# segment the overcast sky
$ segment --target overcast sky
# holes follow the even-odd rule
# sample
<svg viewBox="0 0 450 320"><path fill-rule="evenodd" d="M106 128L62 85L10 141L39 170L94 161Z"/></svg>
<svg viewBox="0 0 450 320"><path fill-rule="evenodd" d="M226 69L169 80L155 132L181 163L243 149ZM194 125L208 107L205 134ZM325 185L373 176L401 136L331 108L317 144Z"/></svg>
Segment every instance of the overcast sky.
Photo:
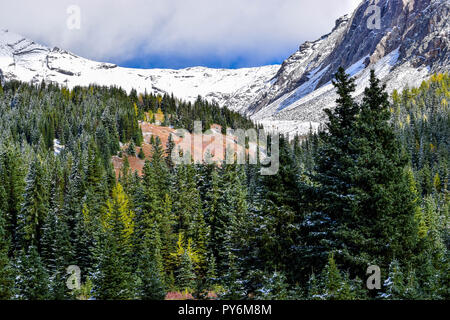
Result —
<svg viewBox="0 0 450 320"><path fill-rule="evenodd" d="M37 42L66 49L84 57L100 61L107 61L130 67L160 67L178 68L199 65L214 67L241 67L280 63L287 57L298 49L299 45L306 40L314 40L331 30L337 18L353 11L362 0L163 0L15 0L2 2L0 13L0 27L23 35ZM71 5L77 5L81 10L81 20L80 29L68 29L67 24L68 17L67 8Z"/></svg>

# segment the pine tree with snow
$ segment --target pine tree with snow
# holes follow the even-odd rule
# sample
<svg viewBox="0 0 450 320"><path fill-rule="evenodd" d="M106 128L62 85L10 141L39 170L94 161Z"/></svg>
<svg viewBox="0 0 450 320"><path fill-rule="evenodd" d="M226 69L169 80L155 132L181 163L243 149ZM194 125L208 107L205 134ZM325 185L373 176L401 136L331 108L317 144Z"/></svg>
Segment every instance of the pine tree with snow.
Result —
<svg viewBox="0 0 450 320"><path fill-rule="evenodd" d="M343 169L353 167L353 152L350 148L357 116L359 109L353 100L352 95L355 90L354 80L345 73L344 69L340 68L333 83L337 90L339 96L335 110L325 109L328 119L326 130L319 133L321 143L316 161L315 173L312 177L312 186L303 184L302 188L311 200L305 199L307 211L300 226L301 237L299 241L305 243L299 254L302 259L302 265L308 266L310 270L305 270L304 275L311 273L310 269L320 270L325 264L330 251L340 245L335 238L336 226L339 216L351 209L351 198L348 193L351 185L351 177ZM309 207L310 200L314 201L314 205Z"/></svg>
<svg viewBox="0 0 450 320"><path fill-rule="evenodd" d="M404 283L405 279L404 278L404 274L398 261L394 259L389 266L389 271L387 279L384 282L384 289L385 293L382 293L380 297L385 298L392 300L399 299L403 296L406 289Z"/></svg>
<svg viewBox="0 0 450 320"><path fill-rule="evenodd" d="M152 260L154 261L156 270L160 279L164 280L166 276L164 262L162 254L162 243L160 235L160 231L158 226L159 225L155 224L152 229L149 239L145 239L146 245L147 248L144 248L144 252L146 252L148 248L152 255Z"/></svg>
<svg viewBox="0 0 450 320"><path fill-rule="evenodd" d="M8 142L1 145L0 158L0 185L4 187L3 201L5 217L5 227L11 242L12 249L17 249L19 246L19 237L18 233L21 207L23 202L23 196L26 184L25 181L25 177L27 173L22 155L18 147L11 143Z"/></svg>
<svg viewBox="0 0 450 320"><path fill-rule="evenodd" d="M213 255L219 272L223 271L222 267L226 258L224 255L225 250L224 247L226 226L229 222L227 212L224 210L222 202L222 193L218 168L214 167L211 173L210 187L206 192L206 203L205 207L207 211L207 217L210 228L209 250Z"/></svg>
<svg viewBox="0 0 450 320"><path fill-rule="evenodd" d="M348 300L363 299L365 298L364 291L362 287L362 283L359 279L351 280L350 281L348 273L342 273L338 268L332 252L329 256L327 264L318 278L316 278L313 273L310 279L310 287L309 296L311 299L324 300Z"/></svg>
<svg viewBox="0 0 450 320"><path fill-rule="evenodd" d="M21 251L15 261L14 268L16 273L15 284L17 298L21 300L46 300L50 298L49 287L49 277L35 246L31 245L30 247Z"/></svg>
<svg viewBox="0 0 450 320"><path fill-rule="evenodd" d="M108 200L101 220L102 224L106 231L110 233L118 243L122 245L124 249L129 250L133 245L132 240L135 228L135 224L134 220L135 214L130 208L129 199L122 186L119 182L113 189L111 199Z"/></svg>
<svg viewBox="0 0 450 320"><path fill-rule="evenodd" d="M27 184L25 189L24 198L20 214L20 228L23 239L24 246L29 245L34 245L40 252L42 232L42 228L48 211L48 199L47 184L44 170L41 158L37 155L31 162L26 180Z"/></svg>
<svg viewBox="0 0 450 320"><path fill-rule="evenodd" d="M132 276L131 271L130 261L122 244L117 241L112 234L108 232L101 236L103 238L98 243L95 249L95 256L96 260L95 267L96 271L93 279L95 298L103 300L126 300L134 298L135 282Z"/></svg>
<svg viewBox="0 0 450 320"><path fill-rule="evenodd" d="M286 277L281 273L276 271L269 276L266 276L261 289L259 291L261 292L259 298L265 300L289 300L290 296L289 290Z"/></svg>
<svg viewBox="0 0 450 320"><path fill-rule="evenodd" d="M43 227L44 235L42 239L42 260L49 273L50 279L50 285L52 298L58 300L67 299L69 295L65 282L66 274L66 268L73 263L73 258L74 254L70 240L69 231L65 219L61 215L60 211L57 209L49 212Z"/></svg>
<svg viewBox="0 0 450 320"><path fill-rule="evenodd" d="M242 299L246 296L246 292L243 283L241 272L240 272L236 263L236 258L233 253L229 252L228 257L227 263L228 269L224 273L223 278L223 282L226 290L222 298L229 300L237 300Z"/></svg>
<svg viewBox="0 0 450 320"><path fill-rule="evenodd" d="M135 144L133 140L131 140L127 149L127 154L131 156L136 156L136 149Z"/></svg>
<svg viewBox="0 0 450 320"><path fill-rule="evenodd" d="M163 199L159 199L158 196L157 186L155 172L149 160L146 160L144 165L143 172L142 182L143 186L142 213L142 217L138 217L143 221L140 222L143 227L149 230L150 226L156 221L158 212L160 208L160 201Z"/></svg>
<svg viewBox="0 0 450 320"><path fill-rule="evenodd" d="M172 211L172 201L168 193L167 195L166 193L162 206L161 216L158 220L158 228L160 233L161 245L161 254L163 261L165 267L168 268L169 264L170 257L170 253L172 250L175 237L174 230L174 226L176 222L175 217Z"/></svg>
<svg viewBox="0 0 450 320"><path fill-rule="evenodd" d="M67 218L63 214L63 195L60 176L60 169L57 161L53 167L51 183L49 206L50 208L42 228L43 233L42 240L41 258L50 276L50 293L53 299L60 300L69 298L68 290L65 283L67 265L76 264L73 259L75 255L71 241L69 227L67 223Z"/></svg>
<svg viewBox="0 0 450 320"><path fill-rule="evenodd" d="M445 207L440 207L435 199L430 195L424 199L422 220L420 225L423 229L422 243L423 249L421 253L418 257L416 272L418 282L420 283L422 298L441 299L447 295L448 297L448 289L445 284L448 279L448 272L449 264L447 250L444 240L446 236L444 218Z"/></svg>
<svg viewBox="0 0 450 320"><path fill-rule="evenodd" d="M170 133L166 146L166 154L167 154L166 158L166 162L167 166L171 172L173 172L175 165L173 162L172 156L175 149L175 144L172 133L171 135Z"/></svg>
<svg viewBox="0 0 450 320"><path fill-rule="evenodd" d="M181 256L181 260L179 269L178 269L176 278L178 287L181 291L185 291L192 292L196 287L196 277L191 259L188 253L185 251Z"/></svg>
<svg viewBox="0 0 450 320"><path fill-rule="evenodd" d="M418 201L419 197L414 180L408 175L407 164L407 159L400 143L396 138L394 130L389 121L390 117L388 96L373 70L370 77L370 86L365 90L360 114L356 123L356 131L352 139L351 144L356 161L352 162L343 172L349 176L351 188L344 195L350 198L349 207L338 217L339 225L336 235L343 247L339 255L340 261L350 268L351 274L363 276L364 267L371 264L377 264L386 269L394 257L398 259L404 264L408 264L412 262L411 258L418 249L418 229L416 217L420 210Z"/></svg>
<svg viewBox="0 0 450 320"><path fill-rule="evenodd" d="M321 300L322 298L320 285L318 277L313 273L310 277L308 281L307 289L308 293L308 299L313 300Z"/></svg>
<svg viewBox="0 0 450 320"><path fill-rule="evenodd" d="M164 280L162 277L162 273L161 266L158 266L158 259L160 263L162 261L158 258L157 253L154 248L150 248L150 246L145 246L142 253L140 254L138 270L137 273L139 278L137 291L139 299L148 300L160 300L164 299L165 293L164 284Z"/></svg>
<svg viewBox="0 0 450 320"><path fill-rule="evenodd" d="M68 181L64 186L63 195L64 200L61 206L60 218L65 220L65 222L69 231L70 242L72 247L74 260L73 262L77 265L84 271L88 270L92 262L92 254L91 250L93 245L85 224L83 210L83 198L86 191L86 187L83 161L81 159L74 162L69 170Z"/></svg>
<svg viewBox="0 0 450 320"><path fill-rule="evenodd" d="M355 87L352 79L341 69L336 75L335 85L339 94L338 105L334 111L328 111L327 131L320 134L321 143L316 170L313 180L317 185L312 193L317 200L316 209L308 215L316 221L309 227L318 226L303 237L312 253L313 267L321 268L320 261L326 252L336 249L336 260L348 269L352 277L357 276L363 277L367 265L376 264L386 269L390 261L395 257L406 263L410 260L417 248L418 229L415 219L418 209L417 194L411 181L406 174L407 159L389 121L390 117L388 96L372 71L369 86L366 90L360 109L351 96ZM316 239L315 235L321 235L322 239Z"/></svg>
<svg viewBox="0 0 450 320"><path fill-rule="evenodd" d="M192 236L192 240L194 244L194 247L198 255L199 259L198 263L199 273L205 276L207 269L207 256L208 236L209 232L208 227L205 221L203 211L201 210L197 210L194 215L192 223L193 227Z"/></svg>
<svg viewBox="0 0 450 320"><path fill-rule="evenodd" d="M152 167L155 182L155 186L158 198L161 201L163 201L165 196L168 192L170 183L169 176L169 171L166 164L164 157L164 150L162 146L160 138L157 136L152 143L152 148L151 169Z"/></svg>
<svg viewBox="0 0 450 320"><path fill-rule="evenodd" d="M212 290L217 283L217 277L216 264L215 260L214 255L210 254L209 258L208 256L207 267L206 279L205 283L208 290Z"/></svg>
<svg viewBox="0 0 450 320"><path fill-rule="evenodd" d="M5 211L5 207L3 204L0 208L0 300L8 300L12 298L13 294L13 288L14 284L13 271L10 262L9 257L10 243L9 238L7 234L6 228ZM2 197L2 193L4 193L4 188L0 185L0 199L4 198L4 194Z"/></svg>
<svg viewBox="0 0 450 320"><path fill-rule="evenodd" d="M130 210L128 197L125 193L120 183L113 188L111 199L108 200L101 221L101 227L96 237L97 245L94 251L95 255L97 273L93 280L97 298L102 299L130 299L134 297L134 289L132 272L132 266L133 260L131 257L133 250L133 237L135 229L134 220L134 212Z"/></svg>
<svg viewBox="0 0 450 320"><path fill-rule="evenodd" d="M195 168L192 164L187 165L179 165L176 169L176 179L175 177L177 192L174 201L177 205L172 206L177 217L177 232L181 231L186 233L186 237L197 241L203 242L207 240L202 238L205 233L204 230L198 230L196 223L202 223L203 208L199 191L197 187L197 178ZM205 243L201 243L199 242L198 245L204 247ZM195 247L198 244L194 243Z"/></svg>
<svg viewBox="0 0 450 320"><path fill-rule="evenodd" d="M300 197L298 181L298 168L295 162L295 157L287 140L282 136L279 137L279 172L275 175L267 175L262 178L263 187L264 205L263 213L267 227L267 231L262 249L267 256L267 261L272 271L277 270L288 270L292 260L297 254L291 250L295 243L295 237L297 232L296 225L299 213L299 201Z"/></svg>

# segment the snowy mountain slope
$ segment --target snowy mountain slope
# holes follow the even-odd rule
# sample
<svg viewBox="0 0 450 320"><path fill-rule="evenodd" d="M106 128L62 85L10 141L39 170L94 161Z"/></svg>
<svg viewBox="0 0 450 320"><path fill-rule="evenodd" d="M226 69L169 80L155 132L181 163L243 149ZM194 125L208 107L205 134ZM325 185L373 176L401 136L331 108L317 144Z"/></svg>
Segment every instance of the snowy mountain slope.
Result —
<svg viewBox="0 0 450 320"><path fill-rule="evenodd" d="M56 48L51 49L3 29L0 33L0 71L5 79L14 79L27 82L38 83L42 81L52 81L70 87L94 83L100 85L117 85L128 91L134 88L139 92L172 93L177 97L193 102L199 95L211 101L217 101L221 106L225 105L235 110L240 110L246 107L254 97L267 87L280 67L275 65L254 68L232 69L214 69L202 67L189 68L180 70L160 69L138 69L122 68L112 64L92 61L75 55L69 52Z"/></svg>
<svg viewBox="0 0 450 320"><path fill-rule="evenodd" d="M332 32L316 41L303 44L298 51L283 63L272 86L257 96L247 111L253 119L274 130L304 134L311 126L315 127L324 120L323 108L334 107L336 96L331 80L340 65L356 79L357 88L356 95L359 99L367 83L370 69L374 69L377 75L387 86L387 90L400 89L406 86L417 86L432 73L450 71L450 55L449 51L450 37L450 2L446 0L364 0L350 17L345 16L336 21L336 25ZM371 29L367 28L368 7L375 4L381 8L381 29Z"/></svg>
<svg viewBox="0 0 450 320"><path fill-rule="evenodd" d="M256 113L271 103L278 100L282 96L297 90L298 86L304 88L295 94L295 98L299 99L304 95L314 90L314 78L319 71L319 77L323 72L320 71L323 62L333 49L336 43L338 42L345 30L349 20L348 16L344 16L336 21L336 25L332 32L313 42L307 41L300 46L299 50L284 61L276 76L275 80L269 89L263 92L254 100L249 108L248 113L252 114ZM268 110L265 110L263 114L272 114L287 106L293 99L292 95L286 96L290 101L282 101Z"/></svg>
<svg viewBox="0 0 450 320"><path fill-rule="evenodd" d="M101 85L117 85L128 91L134 88L139 92L168 93L193 102L198 95L245 114L272 130L303 134L318 127L324 120L323 108L332 108L335 104L336 95L330 80L341 65L357 80L356 98L360 98L367 83L370 70L374 69L377 75L387 86L387 90L400 89L406 86L416 86L435 72L445 72L450 70L450 0L363 0L351 16L347 15L337 20L334 28L330 33L313 42L306 42L280 66L278 65L239 69L215 69L196 67L179 70L161 69L136 69L122 68L112 64L91 61L57 48L50 49L8 31L0 31L0 79L14 79L30 82L52 81L70 87L95 83ZM374 13L368 9L374 4L381 9L381 29L368 28L367 20Z"/></svg>

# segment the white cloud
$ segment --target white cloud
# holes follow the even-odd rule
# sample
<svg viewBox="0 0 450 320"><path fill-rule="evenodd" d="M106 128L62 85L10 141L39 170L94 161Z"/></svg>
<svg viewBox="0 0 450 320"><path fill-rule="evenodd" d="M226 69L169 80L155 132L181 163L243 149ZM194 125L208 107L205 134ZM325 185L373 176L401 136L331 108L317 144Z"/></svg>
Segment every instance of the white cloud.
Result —
<svg viewBox="0 0 450 320"><path fill-rule="evenodd" d="M138 57L151 56L182 56L186 58L215 58L224 61L240 57L252 64L257 64L281 58L292 52L305 40L312 40L330 31L336 18L346 13L351 13L360 0L211 0L66 0L43 0L37 1L15 0L2 3L0 14L0 26L24 35L36 41L70 50L82 56L93 59L114 61L118 63ZM66 10L71 5L78 5L81 9L81 30L69 30L66 23L68 16Z"/></svg>

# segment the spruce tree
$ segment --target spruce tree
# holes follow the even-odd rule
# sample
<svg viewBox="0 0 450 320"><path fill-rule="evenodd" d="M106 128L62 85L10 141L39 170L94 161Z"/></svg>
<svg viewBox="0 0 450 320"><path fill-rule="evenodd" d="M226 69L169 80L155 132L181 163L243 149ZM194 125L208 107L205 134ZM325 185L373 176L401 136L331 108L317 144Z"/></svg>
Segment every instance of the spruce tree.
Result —
<svg viewBox="0 0 450 320"><path fill-rule="evenodd" d="M300 212L299 203L300 196L298 178L298 168L295 162L295 157L291 148L285 137L281 136L279 140L279 161L280 165L279 172L275 175L269 175L262 177L264 205L263 214L267 224L266 229L262 236L264 237L261 250L266 257L267 264L271 269L271 271L280 270L287 271L296 255L292 250L295 243L295 236L297 231L295 227ZM292 274L297 272L291 269Z"/></svg>
<svg viewBox="0 0 450 320"><path fill-rule="evenodd" d="M327 124L328 131L321 133L322 146L317 161L317 174L312 178L319 184L312 194L317 196L317 210L311 214L315 217L316 224L309 224L310 234L323 234L322 240L306 235L304 239L316 256L337 248L336 260L348 268L351 276L363 276L368 265L377 264L386 269L392 259L396 257L405 262L410 261L417 247L417 227L415 219L417 211L417 196L405 169L407 160L389 122L388 97L378 79L371 72L370 87L365 90L361 111L351 97L354 87L353 81L340 69L334 83L337 88L339 96L335 112L327 111L330 120ZM311 221L311 216L305 217ZM320 229L313 229L314 225Z"/></svg>
<svg viewBox="0 0 450 320"><path fill-rule="evenodd" d="M381 297L391 299L389 300L399 299L403 296L406 289L404 281L405 281L404 274L398 261L393 259L389 266L389 271L387 279L384 282L384 291L386 292L381 294Z"/></svg>
<svg viewBox="0 0 450 320"><path fill-rule="evenodd" d="M24 245L26 244L35 246L39 252L41 245L42 229L48 209L48 201L47 184L45 178L45 174L40 157L36 156L31 163L28 174L26 179L27 183L24 195L24 201L22 205L20 216L21 216L21 232L23 237Z"/></svg>
<svg viewBox="0 0 450 320"><path fill-rule="evenodd" d="M181 261L180 266L177 272L177 276L176 281L177 279L178 288L182 291L186 291L190 292L194 290L196 286L196 276L194 272L193 265L189 254L185 251L181 257Z"/></svg>
<svg viewBox="0 0 450 320"><path fill-rule="evenodd" d="M156 189L159 201L163 201L164 197L168 190L170 183L169 177L169 173L164 157L164 150L162 146L160 138L157 136L152 144L152 153L151 166L154 172L154 176L156 184Z"/></svg>
<svg viewBox="0 0 450 320"><path fill-rule="evenodd" d="M142 203L143 216L139 218L143 220L141 223L145 224L145 229L150 230L151 225L156 221L159 209L161 208L160 203L161 199L158 198L158 193L156 183L156 179L155 172L149 160L146 160L144 164L142 182L144 191Z"/></svg>
<svg viewBox="0 0 450 320"><path fill-rule="evenodd" d="M126 300L134 298L134 282L130 271L129 259L126 254L122 244L117 241L111 233L107 233L101 236L102 240L98 242L95 252L96 262L95 266L97 271L94 280L93 278L95 296L99 299L104 300Z"/></svg>
<svg viewBox="0 0 450 320"><path fill-rule="evenodd" d="M378 264L386 269L394 257L406 265L412 262L413 256L417 253L418 230L416 218L419 211L418 194L415 184L414 179L409 177L406 169L407 159L390 123L389 100L384 88L372 70L370 80L370 86L365 90L360 115L356 124L356 136L352 142L356 153L356 162L345 170L351 178L353 187L348 192L353 198L353 204L350 212L339 217L340 225L337 235L344 247L340 255L344 260L346 265L351 267L352 273L362 275L365 267L371 264Z"/></svg>
<svg viewBox="0 0 450 320"><path fill-rule="evenodd" d="M15 282L15 287L17 291L17 297L21 300L46 300L50 298L49 289L49 277L35 246L31 245L27 249L23 249L19 254L14 265L16 273Z"/></svg>
<svg viewBox="0 0 450 320"><path fill-rule="evenodd" d="M91 265L92 261L92 251L93 241L88 237L89 233L84 222L83 205L82 201L86 188L85 177L82 160L81 159L72 164L68 178L68 182L65 184L64 195L64 203L62 204L61 215L65 221L59 221L63 224L66 224L69 231L70 242L73 252L73 262L80 267L83 272L87 271ZM60 224L60 226L63 230L66 227Z"/></svg>
<svg viewBox="0 0 450 320"><path fill-rule="evenodd" d="M224 255L225 250L224 248L225 232L228 221L228 215L224 209L221 201L222 197L222 192L220 184L219 186L220 179L218 171L218 168L214 167L211 176L210 187L206 194L206 206L208 223L210 227L210 233L209 250L213 255L218 267L222 271L221 267L222 267L226 258Z"/></svg>
<svg viewBox="0 0 450 320"><path fill-rule="evenodd" d="M174 207L174 211L177 217L178 226L177 231L185 232L187 238L197 238L196 240L200 239L196 229L196 222L201 222L203 213L201 198L197 186L195 166L189 164L187 165L181 165L177 166L176 175L176 184L178 191L174 200L176 204Z"/></svg>
<svg viewBox="0 0 450 320"><path fill-rule="evenodd" d="M347 300L364 299L365 295L362 281L357 280L359 279L351 280L350 281L348 273L342 273L339 269L334 258L334 253L330 253L327 264L318 278L316 278L313 273L310 279L310 286L309 297L313 299L324 300Z"/></svg>
<svg viewBox="0 0 450 320"><path fill-rule="evenodd" d="M102 218L102 224L106 231L110 233L118 243L122 245L124 249L129 250L133 246L132 241L135 225L134 218L135 214L130 208L129 199L122 186L119 182L112 191L111 199L108 200Z"/></svg>
<svg viewBox="0 0 450 320"><path fill-rule="evenodd" d="M175 236L173 229L175 224L175 219L174 215L172 211L172 201L169 195L166 194L163 204L162 203L163 209L158 224L160 234L161 244L161 255L163 259L165 267L169 266L169 261L170 253L173 247Z"/></svg>
<svg viewBox="0 0 450 320"><path fill-rule="evenodd" d="M96 236L97 245L94 251L95 252L96 266L98 272L96 276L93 280L97 297L101 299L115 300L132 299L134 296L133 276L131 271L133 259L131 257L133 246L132 242L134 231L134 213L130 210L128 197L124 192L123 188L119 182L113 189L111 199L107 200L102 219L101 227Z"/></svg>
<svg viewBox="0 0 450 320"><path fill-rule="evenodd" d="M216 263L215 260L214 255L210 254L208 258L208 266L206 276L206 289L209 290L213 290L214 287L217 283Z"/></svg>
<svg viewBox="0 0 450 320"><path fill-rule="evenodd" d="M242 275L236 263L236 256L232 252L228 252L227 263L228 268L223 274L223 282L225 286L226 290L223 298L230 300L236 300L243 299L246 294L242 279Z"/></svg>
<svg viewBox="0 0 450 320"><path fill-rule="evenodd" d="M52 299L59 300L67 299L69 297L66 285L66 268L74 262L73 260L74 254L70 240L70 235L65 218L61 216L61 212L57 209L50 211L43 227L44 234L42 240L42 260L48 271L50 279L50 294L52 295Z"/></svg>
<svg viewBox="0 0 450 320"><path fill-rule="evenodd" d="M161 276L161 270L159 270L158 264L155 258L155 253L149 246L145 246L142 253L140 254L138 271L137 271L139 279L138 288L138 298L145 300L160 300L164 299L165 295L164 282Z"/></svg>
<svg viewBox="0 0 450 320"><path fill-rule="evenodd" d="M325 125L327 130L319 132L320 145L317 154L316 164L314 172L311 176L311 182L301 183L300 188L306 196L301 198L305 211L299 225L299 237L298 242L302 244L296 251L300 259L299 265L307 266L306 270L300 272L303 278L315 270L321 270L326 263L329 253L334 249L342 246L336 235L340 217L347 215L351 210L353 197L350 191L352 184L352 178L348 171L354 164L354 151L352 147L352 141L355 136L355 129L356 119L359 112L359 107L353 100L352 94L355 90L355 81L346 74L344 69L340 67L333 82L338 94L337 105L334 110L325 109L328 120Z"/></svg>
<svg viewBox="0 0 450 320"><path fill-rule="evenodd" d="M166 160L167 166L169 169L169 170L173 172L175 165L173 162L172 157L173 153L175 149L175 142L174 142L172 134L170 134L166 145L166 154L167 152Z"/></svg>
<svg viewBox="0 0 450 320"><path fill-rule="evenodd" d="M6 230L6 221L4 217L5 213L4 209L0 208L0 300L8 300L12 298L13 294L13 288L14 284L13 271L8 257L10 242ZM0 192L3 190L0 188Z"/></svg>
<svg viewBox="0 0 450 320"><path fill-rule="evenodd" d="M266 277L262 287L261 293L258 298L266 300L288 300L290 296L286 277L281 273L276 271L270 276Z"/></svg>
<svg viewBox="0 0 450 320"><path fill-rule="evenodd" d="M145 160L145 154L142 147L141 147L139 151L138 156L141 160Z"/></svg>
<svg viewBox="0 0 450 320"><path fill-rule="evenodd" d="M50 209L45 220L42 230L43 231L41 257L50 277L50 292L52 299L61 300L69 297L65 281L66 273L66 268L70 265L75 263L73 259L75 255L70 238L70 233L66 218L63 214L63 198L61 174L59 163L55 162L52 174L49 207Z"/></svg>
<svg viewBox="0 0 450 320"><path fill-rule="evenodd" d="M3 200L4 210L6 223L5 227L11 242L11 249L18 249L19 245L19 235L18 235L20 219L20 215L25 187L25 177L27 173L23 162L23 158L18 147L10 143L7 143L0 146L0 184L4 187Z"/></svg>
<svg viewBox="0 0 450 320"><path fill-rule="evenodd" d="M127 154L131 156L136 156L135 144L133 140L129 143L129 145L127 149Z"/></svg>

